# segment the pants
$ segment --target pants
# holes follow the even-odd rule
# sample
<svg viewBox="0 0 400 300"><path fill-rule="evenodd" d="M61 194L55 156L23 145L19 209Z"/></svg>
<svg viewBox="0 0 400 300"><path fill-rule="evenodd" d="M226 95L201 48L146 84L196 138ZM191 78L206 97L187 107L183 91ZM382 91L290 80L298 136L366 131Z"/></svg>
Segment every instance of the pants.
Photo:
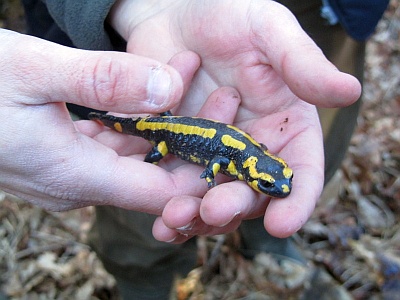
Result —
<svg viewBox="0 0 400 300"><path fill-rule="evenodd" d="M123 296L130 299L165 299L175 274L184 275L194 267L196 262L196 249L195 238L181 245L171 245L157 241L152 237L151 229L155 217L147 214L129 211L113 207L96 207L96 219L90 237L90 242L103 262L107 270L116 277L118 284ZM365 44L356 42L348 37L340 26L328 26L320 16L321 0L283 0L279 1L286 6L295 14L303 28L314 40L332 62L342 71L352 74L362 82ZM361 102L359 101L349 107L337 109L319 109L319 113L324 135L325 151L325 184L333 176L339 166L345 154L354 129ZM287 239L279 239L272 237L266 233L261 219L243 222L240 229L243 239L243 243L249 254L259 251L270 251L284 255L291 255L290 244ZM68 45L68 40L65 36L55 34L56 30L53 25L45 24L50 30L50 35L35 34ZM34 10L27 9L28 24L35 21ZM80 108L72 107L73 112L80 115ZM37 0L24 0L31 5ZM43 20L43 14L39 17Z"/></svg>

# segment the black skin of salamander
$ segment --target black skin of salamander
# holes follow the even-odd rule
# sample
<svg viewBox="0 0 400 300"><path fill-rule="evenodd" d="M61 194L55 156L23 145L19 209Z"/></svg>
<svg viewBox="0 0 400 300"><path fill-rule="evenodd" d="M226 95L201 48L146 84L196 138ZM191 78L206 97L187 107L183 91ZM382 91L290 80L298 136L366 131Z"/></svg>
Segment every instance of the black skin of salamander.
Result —
<svg viewBox="0 0 400 300"><path fill-rule="evenodd" d="M285 162L281 163L281 160L275 160L273 155L269 153L264 145L253 142L246 135L226 124L204 118L172 116L170 112L163 113L159 116L140 118L122 118L95 112L89 113L89 119L97 121L106 126L122 133L141 137L149 141L153 144L153 149L146 155L145 162L156 163L164 157L157 148L160 143L164 142L168 150L168 152L186 161L207 167L200 177L206 179L209 187L215 186L213 167L214 162L220 165L219 172L234 178L243 180L249 182L255 179L250 176L249 168L243 167L248 158L253 156L259 158L256 165L257 171L269 174L275 179L274 183L258 180L258 191L272 197L279 198L287 197L290 193L292 185L292 175L289 179L283 175L283 169L288 168ZM193 134L189 132L181 133L177 133L167 129L155 130L139 130L135 127L139 121L162 123L170 123L176 125L191 126L195 126L206 129L215 129L215 134L212 138L204 136L200 134ZM237 148L224 145L221 140L223 135L227 135L247 145L244 151ZM230 162L234 163L238 174L233 174L231 169L229 172L227 169ZM115 123L120 123L120 131L115 128ZM288 186L286 191L281 188L284 185Z"/></svg>

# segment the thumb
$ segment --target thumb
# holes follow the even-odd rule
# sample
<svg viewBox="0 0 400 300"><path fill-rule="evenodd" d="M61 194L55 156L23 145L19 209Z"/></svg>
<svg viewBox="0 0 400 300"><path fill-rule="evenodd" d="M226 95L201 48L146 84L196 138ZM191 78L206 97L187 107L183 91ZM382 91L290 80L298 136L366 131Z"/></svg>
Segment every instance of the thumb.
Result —
<svg viewBox="0 0 400 300"><path fill-rule="evenodd" d="M4 51L0 57L3 73L7 75L13 84L8 88L11 96L17 90L21 91L23 95L16 100L22 104L42 104L52 102L68 102L101 110L125 113L156 112L165 111L176 105L183 93L183 85L181 77L174 68L154 60L126 53L79 50L62 46L32 37L0 29L1 40L7 42L2 47L13 51Z"/></svg>

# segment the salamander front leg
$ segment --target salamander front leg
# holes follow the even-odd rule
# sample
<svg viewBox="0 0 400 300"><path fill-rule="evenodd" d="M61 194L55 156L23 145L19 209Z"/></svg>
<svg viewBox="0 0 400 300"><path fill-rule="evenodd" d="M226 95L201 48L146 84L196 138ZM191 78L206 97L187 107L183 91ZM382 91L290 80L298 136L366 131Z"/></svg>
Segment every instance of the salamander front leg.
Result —
<svg viewBox="0 0 400 300"><path fill-rule="evenodd" d="M221 168L226 169L231 161L227 158L218 156L218 157L213 158L208 164L206 168L200 176L200 178L204 178L207 182L209 188L216 186L215 177Z"/></svg>
<svg viewBox="0 0 400 300"><path fill-rule="evenodd" d="M159 116L172 116L172 115L171 111L167 111L159 114L161 115Z"/></svg>
<svg viewBox="0 0 400 300"><path fill-rule="evenodd" d="M168 154L168 150L167 146L165 142L161 142L157 144L156 144L146 156L144 160L146 162L156 164L164 157Z"/></svg>

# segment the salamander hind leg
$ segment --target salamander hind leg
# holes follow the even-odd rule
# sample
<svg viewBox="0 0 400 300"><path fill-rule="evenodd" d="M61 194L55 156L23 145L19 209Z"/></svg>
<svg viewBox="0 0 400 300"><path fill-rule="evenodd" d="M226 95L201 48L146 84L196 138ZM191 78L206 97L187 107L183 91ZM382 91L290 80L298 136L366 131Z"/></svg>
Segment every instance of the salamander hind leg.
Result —
<svg viewBox="0 0 400 300"><path fill-rule="evenodd" d="M219 156L218 157L214 157L208 164L206 168L200 176L200 178L204 178L208 184L208 187L211 188L215 186L216 186L215 177L220 170L222 169L226 169L231 161L228 158Z"/></svg>
<svg viewBox="0 0 400 300"><path fill-rule="evenodd" d="M146 156L144 160L146 162L156 164L164 157L168 154L168 150L167 146L165 142L161 142L157 144L156 144Z"/></svg>

